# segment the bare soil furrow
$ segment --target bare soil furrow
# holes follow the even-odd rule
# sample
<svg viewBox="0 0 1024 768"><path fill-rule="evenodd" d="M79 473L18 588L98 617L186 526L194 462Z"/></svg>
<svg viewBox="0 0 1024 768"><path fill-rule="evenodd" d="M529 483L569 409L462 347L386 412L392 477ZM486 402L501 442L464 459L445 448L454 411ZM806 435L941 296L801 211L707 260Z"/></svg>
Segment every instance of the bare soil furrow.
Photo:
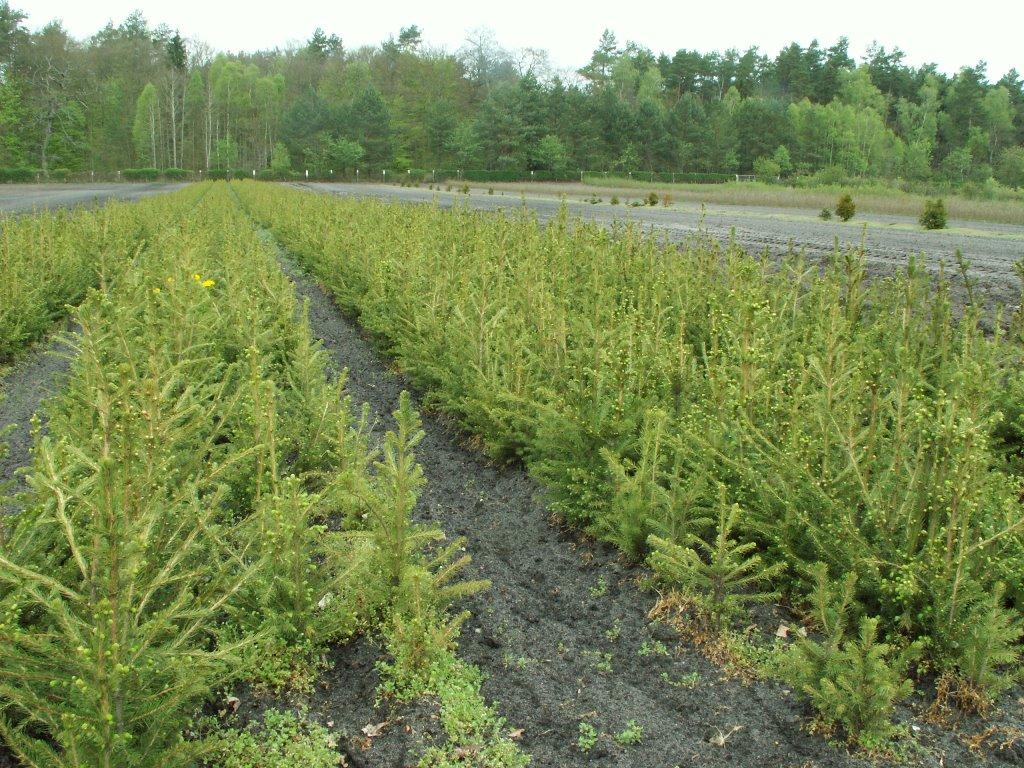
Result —
<svg viewBox="0 0 1024 768"><path fill-rule="evenodd" d="M0 380L0 429L7 433L0 432L0 442L6 443L7 453L0 456L0 482L14 481L14 492L24 488L24 478L18 471L30 463L32 443L32 417L38 413L44 401L58 391L71 363L67 339L64 334L57 333L50 340L34 345Z"/></svg>

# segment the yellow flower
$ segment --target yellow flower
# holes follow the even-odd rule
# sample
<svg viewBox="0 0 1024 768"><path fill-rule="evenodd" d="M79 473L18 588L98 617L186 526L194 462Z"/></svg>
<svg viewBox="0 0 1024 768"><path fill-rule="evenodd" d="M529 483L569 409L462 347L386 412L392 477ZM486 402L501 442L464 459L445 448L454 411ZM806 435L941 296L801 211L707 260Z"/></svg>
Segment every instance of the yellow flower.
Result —
<svg viewBox="0 0 1024 768"><path fill-rule="evenodd" d="M201 281L201 275L198 273L194 273L192 277L197 282Z"/></svg>
<svg viewBox="0 0 1024 768"><path fill-rule="evenodd" d="M154 287L151 291L155 294L157 294L161 293L161 289L159 287Z"/></svg>
<svg viewBox="0 0 1024 768"><path fill-rule="evenodd" d="M201 283L202 287L207 288L208 288L212 287L215 283L215 281L211 279L206 279Z"/></svg>
<svg viewBox="0 0 1024 768"><path fill-rule="evenodd" d="M166 278L166 282L168 285L172 285L174 281L174 278L169 276L169 277Z"/></svg>

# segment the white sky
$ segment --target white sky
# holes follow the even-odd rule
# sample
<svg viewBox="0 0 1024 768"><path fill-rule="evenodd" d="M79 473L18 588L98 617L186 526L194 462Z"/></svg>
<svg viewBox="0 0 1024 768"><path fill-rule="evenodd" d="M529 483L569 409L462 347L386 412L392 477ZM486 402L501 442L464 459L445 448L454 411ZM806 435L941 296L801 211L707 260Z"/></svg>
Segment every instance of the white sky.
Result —
<svg viewBox="0 0 1024 768"><path fill-rule="evenodd" d="M151 24L165 23L190 38L203 40L218 50L258 50L306 40L317 26L340 36L347 48L379 43L405 26L416 24L423 30L425 43L453 51L460 47L468 30L483 26L493 29L504 48L534 47L548 49L557 68L576 68L586 63L604 27L611 27L621 45L632 39L659 53L685 48L707 51L756 46L771 56L792 40L805 45L815 37L826 47L845 34L857 59L874 39L889 48L899 45L913 66L933 61L948 73L981 60L988 61L990 78L996 80L1012 67L1024 72L1024 49L1019 41L1024 24L1024 4L1019 0L979 0L955 8L944 0L800 0L791 3L766 0L715 0L660 2L640 0L596 0L565 2L554 0L485 0L448 2L400 0L365 2L290 0L286 2L223 2L216 0L11 0L11 6L27 13L30 29L60 17L71 34L82 39L112 20L117 24L134 9L141 9Z"/></svg>

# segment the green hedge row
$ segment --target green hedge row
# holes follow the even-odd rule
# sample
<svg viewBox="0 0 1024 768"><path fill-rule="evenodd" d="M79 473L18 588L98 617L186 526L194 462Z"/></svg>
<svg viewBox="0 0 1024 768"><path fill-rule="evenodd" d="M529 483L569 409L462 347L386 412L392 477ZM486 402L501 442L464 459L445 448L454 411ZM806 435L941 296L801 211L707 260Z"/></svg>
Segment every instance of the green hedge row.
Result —
<svg viewBox="0 0 1024 768"><path fill-rule="evenodd" d="M0 168L0 183L8 183L33 181L35 178L36 170L29 168Z"/></svg>

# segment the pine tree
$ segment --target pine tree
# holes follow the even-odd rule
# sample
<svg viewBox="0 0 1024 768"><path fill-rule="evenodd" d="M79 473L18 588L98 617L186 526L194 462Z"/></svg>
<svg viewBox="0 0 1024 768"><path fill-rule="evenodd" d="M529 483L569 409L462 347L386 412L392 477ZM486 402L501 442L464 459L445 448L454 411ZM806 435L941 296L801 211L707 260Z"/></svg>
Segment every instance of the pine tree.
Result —
<svg viewBox="0 0 1024 768"><path fill-rule="evenodd" d="M726 503L723 492L718 505L718 517L713 541L709 543L696 536L691 536L691 546L683 546L656 536L649 537L648 541L653 551L648 558L648 563L663 580L674 587L680 588L704 606L716 624L721 626L738 614L749 604L766 602L778 598L778 591L762 589L784 571L784 564L765 565L753 542L739 542L732 538L741 513L739 505Z"/></svg>
<svg viewBox="0 0 1024 768"><path fill-rule="evenodd" d="M877 642L878 617L863 617L857 638L838 642L820 643L804 638L797 641L786 664L787 676L817 710L823 723L830 726L841 725L850 739L868 748L881 746L896 732L891 720L894 705L912 692L912 682L905 677L908 666L918 652L917 646L911 646L899 653L890 644Z"/></svg>
<svg viewBox="0 0 1024 768"><path fill-rule="evenodd" d="M969 608L965 621L957 625L953 639L955 654L953 661L957 704L966 710L981 713L985 712L1000 694L1012 686L1020 677L1021 651L1019 643L1024 634L1024 625L1015 613L1003 607L1002 602L1005 587L998 584L992 593L983 597Z"/></svg>
<svg viewBox="0 0 1024 768"><path fill-rule="evenodd" d="M426 551L429 546L446 538L439 528L414 524L412 518L417 493L424 483L422 468L416 463L414 450L424 437L420 419L407 392L402 391L398 408L393 413L397 428L386 435L382 459L377 462L379 485L378 498L370 515L368 536L373 543L389 599L390 625L388 645L395 663L386 665L388 676L396 680L399 687L407 687L438 653L448 650L458 634L458 629L468 616L465 612L450 616L448 611L454 601L489 587L489 582L482 580L458 581L458 576L470 562L469 554L461 554L465 543L460 538L432 552Z"/></svg>

